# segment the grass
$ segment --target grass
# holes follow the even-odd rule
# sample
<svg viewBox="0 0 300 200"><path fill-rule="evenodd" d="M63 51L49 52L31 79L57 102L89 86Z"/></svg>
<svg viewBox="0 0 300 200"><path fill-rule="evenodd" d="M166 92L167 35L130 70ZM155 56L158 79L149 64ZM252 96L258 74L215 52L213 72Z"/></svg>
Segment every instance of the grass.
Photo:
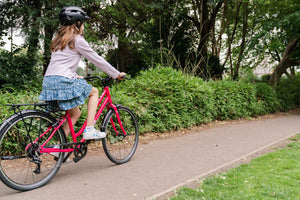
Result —
<svg viewBox="0 0 300 200"><path fill-rule="evenodd" d="M248 164L244 164L238 167L223 173L204 179L198 189L182 188L175 193L178 194L170 199L172 200L185 200L216 199L220 200L224 199L228 199L232 200L237 199L259 199L268 200L287 199L292 200L300 199L300 133L291 140L295 141L286 146L288 147L264 155L258 158L254 159Z"/></svg>

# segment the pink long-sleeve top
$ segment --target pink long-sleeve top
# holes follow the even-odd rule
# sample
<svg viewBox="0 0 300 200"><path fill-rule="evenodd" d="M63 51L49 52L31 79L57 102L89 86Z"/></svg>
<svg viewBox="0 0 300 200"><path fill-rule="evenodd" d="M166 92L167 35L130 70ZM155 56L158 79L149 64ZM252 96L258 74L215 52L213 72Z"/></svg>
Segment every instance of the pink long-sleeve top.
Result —
<svg viewBox="0 0 300 200"><path fill-rule="evenodd" d="M75 39L75 49L70 49L67 44L66 49L62 50L57 50L56 52L52 52L51 57L50 63L44 76L49 76L53 75L64 76L70 78L74 78L78 75L76 73L81 56L83 56L91 62L98 68L103 71L110 76L115 79L117 78L120 72L111 65L103 58L96 53L89 45L87 41L85 40L83 36L78 35Z"/></svg>

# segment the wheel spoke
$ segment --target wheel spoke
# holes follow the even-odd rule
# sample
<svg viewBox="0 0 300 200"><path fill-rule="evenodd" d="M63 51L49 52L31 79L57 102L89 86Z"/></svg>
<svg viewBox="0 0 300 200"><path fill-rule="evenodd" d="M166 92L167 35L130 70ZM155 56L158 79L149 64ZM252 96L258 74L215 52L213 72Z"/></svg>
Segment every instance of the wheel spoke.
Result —
<svg viewBox="0 0 300 200"><path fill-rule="evenodd" d="M48 138L53 129L42 137L39 136L49 128L49 124L53 124L54 119L46 113L32 111L30 112L24 112L22 116L18 115L10 120L9 125L0 131L0 178L3 183L12 188L19 190L32 190L45 184L53 178L61 165L63 159L62 152L56 161L53 156L46 153L42 155L39 151L40 147L39 144L43 144ZM66 142L65 137L61 129L59 129L49 141L48 145L60 144Z"/></svg>
<svg viewBox="0 0 300 200"><path fill-rule="evenodd" d="M11 160L15 159L26 158L26 156L4 156L0 158L2 159L0 160Z"/></svg>
<svg viewBox="0 0 300 200"><path fill-rule="evenodd" d="M103 139L103 147L106 154L111 161L117 164L121 164L129 161L134 154L136 150L138 142L139 133L137 121L133 113L127 108L122 106L118 108L119 115L124 129L127 134L126 136L122 136L123 132L115 114L112 111L111 114L110 119L105 122L107 124L104 124L107 135L105 139ZM119 134L117 136L115 129Z"/></svg>

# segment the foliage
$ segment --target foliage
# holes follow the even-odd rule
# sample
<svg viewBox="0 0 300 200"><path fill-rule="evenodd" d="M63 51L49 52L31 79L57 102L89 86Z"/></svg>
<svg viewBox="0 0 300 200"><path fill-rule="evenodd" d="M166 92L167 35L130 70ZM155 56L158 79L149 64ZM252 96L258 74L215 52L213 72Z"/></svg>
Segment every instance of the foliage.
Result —
<svg viewBox="0 0 300 200"><path fill-rule="evenodd" d="M134 110L139 118L139 121L142 127L142 132L155 132L164 131L186 127L199 124L205 122L211 121L214 116L212 91L201 79L185 75L168 67L169 68L159 68L143 71L136 79L128 81L121 85L117 85L115 95L121 103L130 107Z"/></svg>
<svg viewBox="0 0 300 200"><path fill-rule="evenodd" d="M141 133L152 132L162 132L170 130L175 130L213 121L214 120L227 120L251 117L281 111L285 111L300 105L300 78L299 74L295 79L287 79L282 81L282 84L275 89L263 82L258 83L245 81L238 82L229 80L205 82L200 78L185 74L170 67L158 67L142 72L137 76L120 84L114 84L111 88L112 96L115 103L120 103L132 109L137 116L139 121ZM29 91L24 90L11 92L0 91L0 120L3 120L11 114L5 104L12 103L28 103L37 102L40 89L33 89ZM83 124L85 120L87 112L86 105L81 106L82 116L78 122L77 127ZM98 86L94 82L93 86ZM98 88L100 92L102 88Z"/></svg>
<svg viewBox="0 0 300 200"><path fill-rule="evenodd" d="M0 50L0 83L1 81L0 89L12 90L23 89L28 89L34 87L36 87L41 84L41 77L37 78L39 73L41 75L41 70L35 66L34 62L26 56L26 49L18 48L13 51L14 52L9 52L5 50Z"/></svg>
<svg viewBox="0 0 300 200"><path fill-rule="evenodd" d="M274 75L279 73L279 79L283 73L287 68L299 65L299 54L300 50L299 45L295 45L295 47L286 51L289 46L291 40L295 39L300 37L299 31L300 29L300 22L299 18L300 14L299 5L300 7L299 1L295 0L276 0L272 1L257 1L256 20L255 31L249 42L248 49L247 53L257 56L258 60L255 63L256 65L263 61L266 62L266 57L268 57L266 65L276 65L281 62L281 69L274 69ZM277 77L272 79L271 84L276 84Z"/></svg>
<svg viewBox="0 0 300 200"><path fill-rule="evenodd" d="M189 67L188 62L193 62L195 55L195 51L194 46L197 42L192 38L195 38L197 34L197 31L193 24L192 20L188 19L187 15L190 10L189 5L190 1L185 0L181 1L162 1L154 5L151 5L155 14L152 19L147 25L147 30L145 33L145 41L147 48L152 50L151 54L154 63L160 63L161 65L172 66L177 69L179 64L182 68Z"/></svg>
<svg viewBox="0 0 300 200"><path fill-rule="evenodd" d="M112 47L108 51L107 60L121 71L124 71L133 75L137 74L140 70L149 68L150 59L149 54L149 49L145 48L145 34L147 31L146 25L151 19L155 6L153 7L158 1L148 0L144 1L124 0L119 0L102 3L102 1L96 1L94 5L90 7L92 20L89 22L91 25L90 37L96 41L100 39L105 41L106 46Z"/></svg>
<svg viewBox="0 0 300 200"><path fill-rule="evenodd" d="M34 103L38 102L39 90L32 88L30 89L32 90L16 90L12 92L5 91L1 91L0 89L0 124L1 124L3 120L7 118L14 113L9 109L10 107L4 105L9 104L21 104ZM21 109L25 109L24 107Z"/></svg>
<svg viewBox="0 0 300 200"><path fill-rule="evenodd" d="M271 75L270 74L266 74L262 76L261 79L262 82L267 83L269 82Z"/></svg>
<svg viewBox="0 0 300 200"><path fill-rule="evenodd" d="M299 171L300 165L299 161L300 151L299 152L300 144L299 140L300 138L300 134L293 139L297 142L293 142L283 149L267 154L253 160L248 164L244 164L227 172L215 175L215 176L204 179L199 188L195 190L187 188L183 188L176 192L178 195L170 199L172 200L201 199L295 199L299 199L300 192L299 191L299 183L300 175Z"/></svg>
<svg viewBox="0 0 300 200"><path fill-rule="evenodd" d="M169 67L157 68L145 71L134 79L127 81L123 84L116 85L113 89L114 95L119 102L132 108L138 116L142 132L158 132L183 128L208 122L215 120L224 120L251 117L281 111L286 111L287 104L291 108L296 106L299 100L293 98L284 104L283 103L286 99L282 95L278 95L276 90L265 83L242 82L236 82L228 80L222 81L215 81L206 82L201 79L192 76L186 75ZM300 90L298 79L295 89ZM288 82L286 88L290 84L296 84ZM288 93L290 91L284 90Z"/></svg>
<svg viewBox="0 0 300 200"><path fill-rule="evenodd" d="M254 74L252 69L248 68L242 68L240 71L239 81L245 82L248 83L252 83L259 82L259 81L258 77Z"/></svg>
<svg viewBox="0 0 300 200"><path fill-rule="evenodd" d="M258 105L257 110L258 108L258 113L263 114L273 113L284 109L282 109L280 101L277 95L275 90L266 83L257 83L255 84L256 92L256 96ZM293 104L293 102L290 103Z"/></svg>
<svg viewBox="0 0 300 200"><path fill-rule="evenodd" d="M220 64L220 60L217 56L213 55L209 55L208 57L207 66L207 73L206 77L211 78L214 80L218 79L222 79L223 71L224 73L225 68L224 66Z"/></svg>
<svg viewBox="0 0 300 200"><path fill-rule="evenodd" d="M230 76L235 79L239 76L239 68L253 68L260 64L265 65L274 65L282 59L283 52L290 39L299 36L300 22L299 4L297 0L252 1L246 0L237 1L233 0L176 0L168 1L148 0L144 1L124 0L105 1L101 0L94 1L68 0L64 1L58 0L35 1L29 0L14 0L12 1L1 1L0 6L2 12L0 16L0 38L13 30L21 29L26 42L28 60L34 65L41 60L35 56L40 51L43 56L41 66L47 67L50 57L49 44L58 25L58 18L57 14L63 6L70 5L83 7L92 18L86 27L86 38L99 53L108 53L107 59L120 70L135 75L141 70L148 69L158 63L198 75L206 78L214 78L216 73L219 77L224 67L231 70ZM299 60L299 44L290 55L294 62ZM217 64L219 59L223 64Z"/></svg>
<svg viewBox="0 0 300 200"><path fill-rule="evenodd" d="M286 111L300 105L300 75L299 73L296 77L290 78L282 78L281 82L276 88L276 93L278 98L280 102L280 109L284 111Z"/></svg>
<svg viewBox="0 0 300 200"><path fill-rule="evenodd" d="M248 83L240 83L229 81L218 81L216 82L210 82L211 86L214 90L215 109L217 110L217 119L219 120L236 119L246 117L254 116L257 103L257 100L255 96L255 89L253 85Z"/></svg>
<svg viewBox="0 0 300 200"><path fill-rule="evenodd" d="M71 0L67 0L63 1L59 0L49 0L45 1L39 0L31 1L33 0L15 0L9 1L5 0L0 2L1 15L0 16L0 24L1 28L0 33L0 38L4 35L10 35L12 38L16 29L21 30L25 43L23 47L27 49L26 54L28 62L28 66L23 66L26 67L31 68L39 66L47 67L50 60L50 44L54 34L57 29L58 29L59 23L58 15L59 11L62 7L72 5L77 6L81 6L88 5L92 1Z"/></svg>

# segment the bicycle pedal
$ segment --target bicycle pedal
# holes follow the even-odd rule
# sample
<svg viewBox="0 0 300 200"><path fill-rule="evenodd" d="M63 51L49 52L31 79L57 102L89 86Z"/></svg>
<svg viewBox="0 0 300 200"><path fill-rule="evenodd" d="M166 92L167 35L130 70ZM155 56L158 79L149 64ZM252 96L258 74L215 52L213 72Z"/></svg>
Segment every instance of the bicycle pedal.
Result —
<svg viewBox="0 0 300 200"><path fill-rule="evenodd" d="M73 161L76 163L82 159L84 157L75 157L74 156Z"/></svg>

